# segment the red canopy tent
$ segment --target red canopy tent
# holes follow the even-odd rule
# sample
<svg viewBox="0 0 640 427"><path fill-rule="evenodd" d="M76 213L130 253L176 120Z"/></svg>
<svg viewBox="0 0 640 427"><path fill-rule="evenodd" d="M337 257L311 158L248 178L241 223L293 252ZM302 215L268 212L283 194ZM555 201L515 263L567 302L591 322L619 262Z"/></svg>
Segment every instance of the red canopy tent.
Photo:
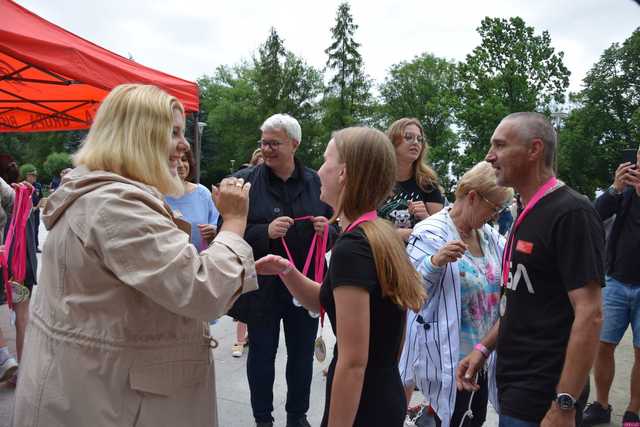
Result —
<svg viewBox="0 0 640 427"><path fill-rule="evenodd" d="M10 0L0 0L0 132L37 132L81 129L89 127L100 102L115 86L125 83L154 84L181 100L187 112L197 112L199 107L198 87L195 83L180 79L144 66L113 53L75 35L43 19ZM196 140L200 136L196 130Z"/></svg>

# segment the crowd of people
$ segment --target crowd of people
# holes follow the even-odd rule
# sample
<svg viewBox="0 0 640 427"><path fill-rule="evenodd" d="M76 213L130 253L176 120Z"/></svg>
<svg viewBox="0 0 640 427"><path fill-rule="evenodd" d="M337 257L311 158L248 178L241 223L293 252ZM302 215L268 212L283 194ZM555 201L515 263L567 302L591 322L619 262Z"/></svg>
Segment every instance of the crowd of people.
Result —
<svg viewBox="0 0 640 427"><path fill-rule="evenodd" d="M545 116L531 111L506 115L487 144L487 156L458 179L453 202L446 201L436 173L428 165L428 143L419 120L401 117L385 132L365 127L338 128L327 142L322 165L316 173L295 156L304 139L298 121L285 113L267 117L260 129L261 137L249 163L208 191L193 175L195 161L185 136L184 109L178 100L155 87L131 84L117 87L103 100L86 139L41 214L49 235L43 245L41 278L35 298L15 304L17 329L27 329L14 360L0 334L1 381L15 374L18 365L14 426L218 426L212 349L218 346L208 324L226 313L238 321L233 356L240 358L249 342L246 370L253 417L258 427L273 427L275 364L282 324L288 356L285 370L287 427L307 427L314 354L322 362L327 352L321 331L327 318L337 339L327 373L325 404L321 426L403 427L415 389L425 397L424 416L432 416L436 426L482 426L489 401L496 410L501 427L598 425L612 419L608 396L614 373L614 352L629 324L633 326L635 354L629 405L623 419L625 426L640 425L640 276L635 266L640 238L640 156L618 167L613 185L593 203L555 177L556 131ZM10 210L15 190L3 171L0 192L4 213ZM597 399L587 405L592 366ZM616 215L607 238L602 222Z"/></svg>

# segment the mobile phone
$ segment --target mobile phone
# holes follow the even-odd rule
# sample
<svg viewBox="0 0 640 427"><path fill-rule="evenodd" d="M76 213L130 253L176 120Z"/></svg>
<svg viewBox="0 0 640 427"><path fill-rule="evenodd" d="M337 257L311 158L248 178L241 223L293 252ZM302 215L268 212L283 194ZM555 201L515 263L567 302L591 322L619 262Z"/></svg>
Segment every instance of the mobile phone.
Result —
<svg viewBox="0 0 640 427"><path fill-rule="evenodd" d="M623 158L622 163L629 162L636 166L633 168L637 167L637 150L635 149L624 149L623 152Z"/></svg>

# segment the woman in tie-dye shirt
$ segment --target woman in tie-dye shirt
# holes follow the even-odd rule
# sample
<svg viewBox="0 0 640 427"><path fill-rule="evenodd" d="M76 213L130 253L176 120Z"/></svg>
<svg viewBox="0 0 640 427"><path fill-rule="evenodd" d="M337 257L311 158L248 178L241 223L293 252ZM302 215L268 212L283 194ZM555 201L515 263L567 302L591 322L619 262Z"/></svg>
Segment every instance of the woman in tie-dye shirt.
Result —
<svg viewBox="0 0 640 427"><path fill-rule="evenodd" d="M408 391L417 385L426 397L436 414L436 425L445 427L463 425L467 427L481 426L484 422L492 381L491 376L483 372L476 381L481 387L476 393L456 391L455 372L459 361L473 351L480 351L488 356L488 349L477 346L496 323L499 314L501 257L504 246L504 238L486 222L510 200L513 193L511 189L497 186L494 171L489 163L481 162L466 173L458 183L454 204L417 224L408 241L407 251L414 266L420 273L429 298L417 315L408 314L405 344L400 362L401 377ZM473 413L473 417L469 417L469 408Z"/></svg>

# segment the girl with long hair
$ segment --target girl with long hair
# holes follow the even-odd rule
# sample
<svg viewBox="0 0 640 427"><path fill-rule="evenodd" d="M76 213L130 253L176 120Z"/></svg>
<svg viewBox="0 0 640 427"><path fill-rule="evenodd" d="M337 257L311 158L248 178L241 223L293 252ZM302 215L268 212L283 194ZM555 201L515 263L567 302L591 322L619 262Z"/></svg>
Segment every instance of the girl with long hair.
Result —
<svg viewBox="0 0 640 427"><path fill-rule="evenodd" d="M383 425L389 427L402 427L405 417L406 403L397 365L402 346L402 339L407 309L417 310L426 297L418 275L408 260L402 240L388 222L377 218L376 209L389 195L395 183L396 167L394 152L388 139L382 132L367 128L348 128L335 133L324 154L324 163L318 172L321 182L321 200L330 205L335 212L333 220L338 220L343 232L333 246L328 272L322 285L307 278L285 259L274 255L269 255L256 262L258 274L280 274L287 288L307 309L317 312L326 311L337 339L333 358L328 372L325 410L322 422L323 427Z"/></svg>

